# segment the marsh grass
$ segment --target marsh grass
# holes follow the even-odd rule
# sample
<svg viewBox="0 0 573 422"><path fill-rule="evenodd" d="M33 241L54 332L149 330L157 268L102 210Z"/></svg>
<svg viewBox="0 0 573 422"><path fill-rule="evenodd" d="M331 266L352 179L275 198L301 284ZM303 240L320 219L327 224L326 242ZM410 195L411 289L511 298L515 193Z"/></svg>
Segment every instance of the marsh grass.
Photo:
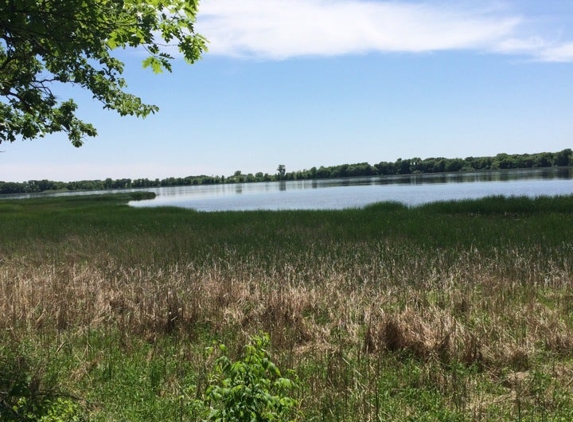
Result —
<svg viewBox="0 0 573 422"><path fill-rule="evenodd" d="M89 197L0 202L2 237L0 244L0 354L15 350L50 375L50 381L81 400L91 420L191 420L190 403L203 392L213 363L204 351L215 340L226 344L236 357L250 337L264 331L271 336L273 359L281 369L294 369L299 379L300 420L340 421L419 420L571 420L573 416L573 198L488 198L483 200L433 204L412 209L396 204L376 204L363 210L201 213L171 208L135 209L124 206L128 196L104 196L95 201Z"/></svg>

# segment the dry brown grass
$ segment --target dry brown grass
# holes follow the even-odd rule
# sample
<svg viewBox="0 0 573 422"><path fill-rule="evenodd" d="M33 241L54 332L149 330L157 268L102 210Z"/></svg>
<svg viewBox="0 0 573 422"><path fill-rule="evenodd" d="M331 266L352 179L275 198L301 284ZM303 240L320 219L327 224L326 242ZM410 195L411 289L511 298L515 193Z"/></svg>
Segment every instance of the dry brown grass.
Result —
<svg viewBox="0 0 573 422"><path fill-rule="evenodd" d="M130 402L136 412L140 406L126 393L115 385L129 379L133 388L146 388L150 404L156 396L172 405L185 386L206 387L210 362L204 348L222 340L235 358L249 337L264 330L271 335L273 358L281 368L294 368L301 379L299 398L310 419L362 421L419 419L428 412L437 420L537 420L552 414L568 419L573 401L573 264L569 214L542 214L508 218L504 215L450 214L453 204L443 212L371 210L340 213L216 214L201 215L167 210L110 213L106 206L92 213L75 211L60 214L43 211L13 214L0 245L0 352L21 343L24 351L46 348L35 362L52 362L80 396L91 389L106 389L108 394L97 399L121 409ZM131 367L118 374L124 362Z"/></svg>
<svg viewBox="0 0 573 422"><path fill-rule="evenodd" d="M182 333L192 337L204 330L219 333L231 330L246 336L262 330L270 334L276 348L301 353L316 349L337 349L341 343L368 354L400 351L424 360L430 359L491 367L508 366L517 370L527 370L530 358L541 350L559 355L570 355L573 350L570 295L572 280L569 275L556 272L550 281L534 284L499 277L496 271L484 271L484 266L472 259L443 271L437 270L432 279L413 284L408 273L403 280L375 282L374 277L361 276L369 281L354 285L349 283L357 269L349 266L349 271L317 271L313 283L302 282L291 265L271 272L252 263L235 270L234 265L202 267L176 265L167 268L110 266L104 268L87 264L61 264L31 265L22 260L5 260L0 268L0 328L18 336L42 330L80 330L113 327L126 335L141 335L150 338L163 334ZM464 281L463 274L472 274L471 284Z"/></svg>
<svg viewBox="0 0 573 422"><path fill-rule="evenodd" d="M394 356L417 360L422 370L415 385L438 389L446 404L478 421L501 419L492 409L500 409L514 418L519 406L534 408L556 406L554 389L540 394L535 374L541 371L551 374L555 383L573 395L571 358L573 354L573 329L570 298L572 279L558 270L548 284L540 283L529 285L500 276L498 271L484 271L484 265L475 265L475 259L459 262L460 268L435 269L430 280L412 283L413 270L404 270L405 278L401 280L393 276L376 283L374 275L361 273L364 282L353 285L350 280L356 276L357 267L323 266L310 284L306 273L303 280L290 265L273 271L250 264L215 266L176 265L165 268L150 267L96 266L88 263L31 265L21 260L6 260L0 268L0 330L9 333L16 343L22 338L62 333L79 336L91 330L118 333L118 347L129 351L130 339L139 338L153 344L164 336L175 336L195 342L207 338L223 338L237 355L248 337L261 331L269 332L280 366L300 370L306 387L300 398L303 406L322 412L332 412L332 419L351 408L354 420L373 421L381 414L378 381L382 376L379 360ZM80 380L103 363L97 354L78 366L70 375L70 379ZM561 368L540 367L540 356L554 355ZM195 362L200 371L208 371L200 356L183 352L182 358ZM459 377L449 369L457 365L473 369L476 375ZM402 405L403 420L417 412L413 402ZM495 392L484 391L483 383L494 385ZM463 276L471 273L471 283L465 283Z"/></svg>

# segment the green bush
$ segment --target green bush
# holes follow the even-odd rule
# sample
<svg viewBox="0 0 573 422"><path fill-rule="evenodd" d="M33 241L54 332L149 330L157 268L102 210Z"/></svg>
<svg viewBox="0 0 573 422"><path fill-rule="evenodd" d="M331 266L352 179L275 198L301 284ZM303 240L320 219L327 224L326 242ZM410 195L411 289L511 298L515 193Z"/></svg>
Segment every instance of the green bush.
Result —
<svg viewBox="0 0 573 422"><path fill-rule="evenodd" d="M263 422L272 421L281 422L290 420L297 404L296 400L288 396L289 392L295 388L295 382L289 378L283 377L277 366L272 362L266 349L269 344L269 338L267 334L253 337L250 344L245 347L244 356L239 360L233 363L227 356L227 348L223 345L219 345L219 349L222 354L217 360L209 378L209 385L203 395L202 400L196 400L193 407L208 421L227 422Z"/></svg>
<svg viewBox="0 0 573 422"><path fill-rule="evenodd" d="M133 192L129 194L130 199L133 201L148 200L155 199L156 195L154 192L144 191L136 191L138 192Z"/></svg>
<svg viewBox="0 0 573 422"><path fill-rule="evenodd" d="M0 420L7 422L81 422L81 409L78 403L73 399L60 394L55 387L53 380L49 380L41 370L32 365L29 359L21 354L12 351L0 350Z"/></svg>

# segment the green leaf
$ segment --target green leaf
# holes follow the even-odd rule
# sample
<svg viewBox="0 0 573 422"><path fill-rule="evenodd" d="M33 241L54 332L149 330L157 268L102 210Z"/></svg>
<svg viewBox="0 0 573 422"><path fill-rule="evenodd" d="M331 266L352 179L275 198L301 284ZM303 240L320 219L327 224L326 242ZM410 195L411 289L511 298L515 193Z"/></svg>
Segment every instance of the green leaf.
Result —
<svg viewBox="0 0 573 422"><path fill-rule="evenodd" d="M146 58L143 62L143 66L144 68L151 67L154 73L162 73L163 71L162 65L160 60L153 56Z"/></svg>
<svg viewBox="0 0 573 422"><path fill-rule="evenodd" d="M11 35L0 38L0 142L12 142L18 139L32 139L58 132L65 132L74 146L81 146L85 137L97 136L95 128L77 118L75 109L66 109L68 101L58 102L59 84L73 84L92 93L94 99L100 101L105 109L115 110L121 115L132 115L143 117L158 110L156 106L145 104L137 97L124 91L127 86L122 76L124 63L110 55L113 50L119 48L137 48L149 53L142 65L156 73L171 69L171 62L175 59L164 49L166 39L178 47L187 61L193 64L206 49L206 39L193 31L198 4L197 0L78 0L56 1L19 0L14 8L14 2L0 2L0 15L10 19L2 19L2 33Z"/></svg>
<svg viewBox="0 0 573 422"><path fill-rule="evenodd" d="M266 348L270 343L268 335L255 336L245 348L243 357L233 363L226 355L220 356L216 361L213 373L223 375L222 379L212 374L209 378L212 383L205 391L205 405L209 404L213 409L206 420L213 421L242 421L247 420L258 421L286 421L289 415L297 405L297 401L285 395L286 391L291 390L295 384L289 378L280 378L280 372L278 368L271 360ZM219 351L224 354L227 349L220 344Z"/></svg>

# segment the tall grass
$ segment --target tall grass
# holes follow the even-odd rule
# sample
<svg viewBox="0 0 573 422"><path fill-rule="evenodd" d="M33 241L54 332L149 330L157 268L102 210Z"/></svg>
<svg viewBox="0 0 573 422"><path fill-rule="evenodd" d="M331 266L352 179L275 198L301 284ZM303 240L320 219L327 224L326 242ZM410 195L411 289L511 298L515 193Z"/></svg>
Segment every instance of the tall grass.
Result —
<svg viewBox="0 0 573 422"><path fill-rule="evenodd" d="M484 200L433 204L410 209L397 204L378 204L362 210L200 213L172 208L135 209L124 206L125 197L105 196L96 201L89 197L0 202L0 314L0 356L25 355L45 376L62 391L80 399L91 420L192 420L188 403L204 389L211 362L203 350L214 340L224 342L237 356L248 338L261 331L270 333L273 356L279 367L295 369L300 380L299 397L301 420L347 421L404 420L570 420L573 416L573 240L573 197L545 198L488 198Z"/></svg>

